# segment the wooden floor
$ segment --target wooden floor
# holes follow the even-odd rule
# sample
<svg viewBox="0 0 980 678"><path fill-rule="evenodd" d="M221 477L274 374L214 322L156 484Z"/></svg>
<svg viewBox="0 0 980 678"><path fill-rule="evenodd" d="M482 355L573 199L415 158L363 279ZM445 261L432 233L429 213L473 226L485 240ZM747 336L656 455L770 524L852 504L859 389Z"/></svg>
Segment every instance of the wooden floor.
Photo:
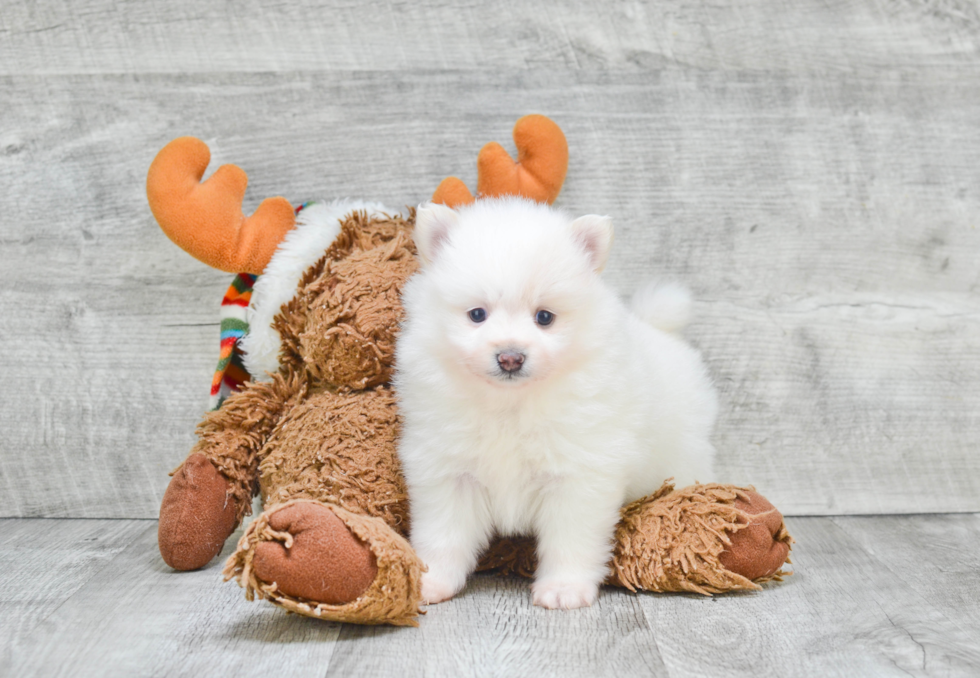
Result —
<svg viewBox="0 0 980 678"><path fill-rule="evenodd" d="M176 574L164 565L157 552L154 520L0 519L0 675L9 676L391 676L742 676L980 676L980 514L948 514L921 516L792 518L788 525L799 541L792 555L798 573L760 593L703 598L689 595L636 595L606 588L593 608L571 612L545 611L531 606L526 581L478 576L458 599L429 609L418 628L376 628L334 624L290 615L264 602L248 603L235 583L222 583L219 560L203 571Z"/></svg>

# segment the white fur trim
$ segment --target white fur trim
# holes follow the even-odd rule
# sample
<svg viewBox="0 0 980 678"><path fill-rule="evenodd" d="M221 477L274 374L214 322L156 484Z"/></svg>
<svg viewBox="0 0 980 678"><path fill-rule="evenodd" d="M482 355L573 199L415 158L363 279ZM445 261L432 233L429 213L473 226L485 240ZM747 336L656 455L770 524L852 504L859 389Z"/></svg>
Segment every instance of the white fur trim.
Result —
<svg viewBox="0 0 980 678"><path fill-rule="evenodd" d="M269 374L278 372L281 337L271 325L280 308L294 296L303 273L316 263L333 242L339 232L341 220L353 211L364 210L371 216L398 213L387 209L382 203L345 199L331 202L315 202L299 212L295 228L289 232L254 285L247 315L250 330L241 341L244 365L254 381L269 381Z"/></svg>

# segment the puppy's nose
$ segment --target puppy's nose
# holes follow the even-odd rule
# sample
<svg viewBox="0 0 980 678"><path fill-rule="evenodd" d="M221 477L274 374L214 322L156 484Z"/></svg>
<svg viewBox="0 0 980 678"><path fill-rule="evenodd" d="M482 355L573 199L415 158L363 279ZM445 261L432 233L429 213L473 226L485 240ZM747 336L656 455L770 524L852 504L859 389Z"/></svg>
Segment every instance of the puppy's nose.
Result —
<svg viewBox="0 0 980 678"><path fill-rule="evenodd" d="M498 364L502 370L509 373L513 373L519 371L525 359L525 355L519 352L507 351L497 355Z"/></svg>

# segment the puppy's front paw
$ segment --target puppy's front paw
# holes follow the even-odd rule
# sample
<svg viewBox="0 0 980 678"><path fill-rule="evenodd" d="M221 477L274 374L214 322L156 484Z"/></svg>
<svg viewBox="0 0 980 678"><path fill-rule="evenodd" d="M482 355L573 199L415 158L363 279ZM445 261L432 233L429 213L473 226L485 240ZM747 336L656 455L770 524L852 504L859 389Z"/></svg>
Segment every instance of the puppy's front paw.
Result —
<svg viewBox="0 0 980 678"><path fill-rule="evenodd" d="M429 604L435 604L443 602L450 599L462 588L458 583L456 578L441 576L437 573L431 571L422 574L421 581L421 596L424 603Z"/></svg>
<svg viewBox="0 0 980 678"><path fill-rule="evenodd" d="M598 585L590 581L565 578L550 578L537 581L532 585L533 601L534 605L543 607L547 609L573 609L590 606L596 599L598 592Z"/></svg>

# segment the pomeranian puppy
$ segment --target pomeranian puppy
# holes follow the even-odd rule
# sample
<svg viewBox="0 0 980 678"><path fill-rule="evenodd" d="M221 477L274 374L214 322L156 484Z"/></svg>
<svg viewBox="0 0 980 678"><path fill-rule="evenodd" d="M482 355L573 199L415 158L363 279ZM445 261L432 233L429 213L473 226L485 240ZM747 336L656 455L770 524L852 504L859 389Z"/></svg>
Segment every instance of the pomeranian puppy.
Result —
<svg viewBox="0 0 980 678"><path fill-rule="evenodd" d="M411 500L411 543L429 570L422 576L422 598L430 604L449 599L462 588L493 535L535 535L539 563L532 589L534 605L568 609L591 605L607 573L620 507L657 490L669 476L682 485L712 477L713 449L710 436L717 409L716 394L698 353L674 334L685 325L691 300L685 290L675 286L642 288L633 296L632 313L600 276L614 239L611 218L591 215L572 220L549 206L517 198L480 200L457 210L435 204L419 206L414 235L422 266L402 291L405 318L397 344L395 384L403 423L398 450Z"/></svg>

